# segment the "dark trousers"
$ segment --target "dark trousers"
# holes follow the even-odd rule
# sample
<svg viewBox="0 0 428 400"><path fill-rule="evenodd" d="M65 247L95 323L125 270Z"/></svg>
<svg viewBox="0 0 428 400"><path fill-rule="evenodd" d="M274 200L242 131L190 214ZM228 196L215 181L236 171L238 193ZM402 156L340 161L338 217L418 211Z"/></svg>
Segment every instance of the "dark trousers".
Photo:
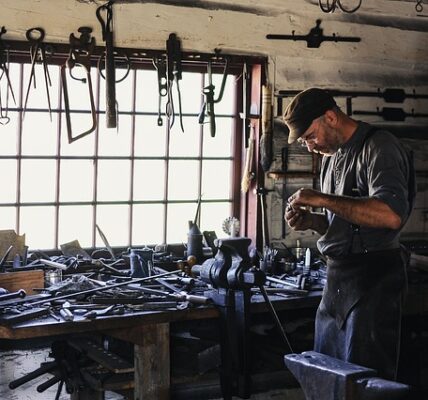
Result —
<svg viewBox="0 0 428 400"><path fill-rule="evenodd" d="M397 369L399 352L402 301L405 284L405 275L404 264L399 253L395 252L395 257L389 250L388 254L378 254L374 257L367 257L350 261L335 260L328 265L327 284L316 317L314 350L337 358L377 370L379 377L395 381Z"/></svg>

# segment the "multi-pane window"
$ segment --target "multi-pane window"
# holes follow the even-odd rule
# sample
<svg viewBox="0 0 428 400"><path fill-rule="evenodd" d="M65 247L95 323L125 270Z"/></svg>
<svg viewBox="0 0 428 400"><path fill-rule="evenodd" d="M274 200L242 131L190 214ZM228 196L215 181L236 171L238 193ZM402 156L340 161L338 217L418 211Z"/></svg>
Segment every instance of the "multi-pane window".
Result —
<svg viewBox="0 0 428 400"><path fill-rule="evenodd" d="M52 122L48 111L43 72L40 66L36 67L37 89L31 88L25 116L22 111L29 78L30 65L13 63L10 67L10 76L17 101L15 106L9 97L9 123L0 127L0 160L3 187L0 193L0 229L14 229L21 234L26 234L26 243L31 248L52 249L77 238L83 247L103 246L95 228L97 223L104 232L112 246L121 246L183 242L187 240L188 220L194 220L198 199L201 195L201 230L213 230L220 234L222 221L231 214L233 189L234 143L236 127L236 76L229 76L222 101L216 105L217 132L214 138L210 136L209 126L197 123L203 99L201 91L207 80L206 74L198 72L184 72L180 85L185 133L181 132L178 114L171 130L163 115L163 126L158 126L158 91L157 76L154 70L132 70L127 78L116 86L119 115L118 130L105 129L105 82L93 67L92 78L98 122L96 131L72 143L68 143L59 65L48 66L52 83L50 90L52 109ZM91 127L87 86L69 78L68 85L74 136ZM221 74L213 74L213 83L220 88ZM178 100L174 89L174 102L178 113ZM166 107L163 99L162 113Z"/></svg>

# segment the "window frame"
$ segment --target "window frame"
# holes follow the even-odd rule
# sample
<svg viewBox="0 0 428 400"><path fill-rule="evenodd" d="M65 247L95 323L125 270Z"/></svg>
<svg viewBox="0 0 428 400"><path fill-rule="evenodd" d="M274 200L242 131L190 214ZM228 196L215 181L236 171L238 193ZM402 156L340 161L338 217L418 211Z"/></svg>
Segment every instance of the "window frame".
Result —
<svg viewBox="0 0 428 400"><path fill-rule="evenodd" d="M91 156L67 156L61 155L58 148L55 156L22 156L21 137L19 139L17 154L13 156L0 155L0 159L12 159L17 160L17 194L15 203L1 204L2 207L11 206L16 208L16 228L19 235L20 219L19 208L31 205L40 206L55 206L54 225L54 250L59 248L59 214L60 206L69 205L87 205L93 207L91 247L95 248L97 243L96 236L97 206L107 204L122 204L129 205L128 246L132 243L134 205L150 203L163 204L164 212L163 239L165 243L168 225L167 214L168 204L181 203L192 203L188 200L171 200L164 196L163 201L143 201L133 200L132 183L130 196L128 201L100 201L97 197L97 165L99 160L116 159L125 159L131 161L131 182L134 171L135 160L151 158L134 156L135 142L135 115L149 115L155 113L135 111L136 91L136 69L153 69L152 61L153 57L165 57L165 51L132 49L126 48L114 48L120 54L127 54L132 64L131 75L133 92L132 97L133 108L132 115L132 149L129 156L99 156L97 151L99 123L99 115L106 112L99 110L99 104L96 104L97 112L97 127L95 133L96 147L95 154ZM227 55L230 63L229 73L238 76L234 109L230 115L223 115L233 118L234 128L232 148L234 152L231 157L203 157L202 152L194 159L199 163L198 172L199 180L202 175L202 161L207 159L218 160L233 160L231 181L232 187L229 199L201 200L202 203L231 201L231 214L242 218L242 232L255 239L256 233L254 224L248 224L248 212L242 213L242 208L247 209L248 199L254 197L251 193L243 196L240 190L240 183L243 160L243 140L242 136L243 124L239 114L242 110L242 68L245 62L249 68L258 68L265 62L265 58ZM21 161L27 158L34 159L56 159L56 190L54 202L21 203L19 190L21 186L20 178ZM67 159L90 160L95 161L93 200L85 202L59 202L60 178L60 162ZM205 73L207 62L211 60L213 73L222 73L224 66L224 57L218 53L210 54L183 52L183 71ZM21 92L19 96L19 103L17 107L9 107L9 111L16 111L21 115L23 100L23 64L29 63L29 42L3 40L3 44L8 51L10 62L17 62L21 64ZM63 44L45 43L53 48L53 55L50 60L49 64L62 65L68 56L68 46ZM182 157L170 157L167 153L165 157L153 157L165 161L165 189L168 185L168 162ZM92 67L96 67L99 58L104 51L104 47L96 47L91 60ZM57 135L61 135L61 120L64 110L59 108L51 110L59 114ZM99 92L99 81L96 86L98 93L94 96L99 102L104 97ZM18 117L19 131L22 136L22 119ZM59 82L59 96L62 96L61 80ZM32 112L37 110L28 108L26 112ZM198 194L200 195L201 189L199 181ZM36 111L48 111L42 108ZM198 200L194 200L195 209ZM98 81L102 78L97 74ZM58 147L61 139L58 137ZM247 86L251 85L249 79ZM125 114L128 112L119 112Z"/></svg>

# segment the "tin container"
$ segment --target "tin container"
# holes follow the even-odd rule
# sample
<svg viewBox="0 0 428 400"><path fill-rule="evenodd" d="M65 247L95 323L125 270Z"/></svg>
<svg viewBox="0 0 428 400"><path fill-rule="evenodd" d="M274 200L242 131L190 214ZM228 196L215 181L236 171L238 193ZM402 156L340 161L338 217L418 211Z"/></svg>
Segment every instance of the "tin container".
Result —
<svg viewBox="0 0 428 400"><path fill-rule="evenodd" d="M45 287L49 287L50 286L61 282L62 280L62 271L59 269L54 269L56 270L51 270L45 271Z"/></svg>

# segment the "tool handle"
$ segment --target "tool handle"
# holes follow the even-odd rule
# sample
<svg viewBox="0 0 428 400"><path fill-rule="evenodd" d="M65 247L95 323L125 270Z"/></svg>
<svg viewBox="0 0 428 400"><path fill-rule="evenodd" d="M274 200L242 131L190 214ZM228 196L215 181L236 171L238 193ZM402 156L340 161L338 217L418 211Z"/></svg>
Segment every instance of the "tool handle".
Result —
<svg viewBox="0 0 428 400"><path fill-rule="evenodd" d="M68 322L68 321L72 321L74 320L74 316L72 312L69 310L65 308L61 308L60 310L60 314L64 320Z"/></svg>
<svg viewBox="0 0 428 400"><path fill-rule="evenodd" d="M189 302L195 304L208 304L211 300L208 298L204 296L192 295L184 294L184 299Z"/></svg>
<svg viewBox="0 0 428 400"><path fill-rule="evenodd" d="M27 295L26 294L25 290L21 289L16 292L5 294L0 296L0 301L3 301L19 297L19 298L23 298Z"/></svg>
<svg viewBox="0 0 428 400"><path fill-rule="evenodd" d="M61 377L62 376L54 376L45 382L37 386L37 392L41 393L51 387L58 382L62 380Z"/></svg>
<svg viewBox="0 0 428 400"><path fill-rule="evenodd" d="M10 382L9 384L9 388L13 390L26 383L48 372L50 372L57 367L57 365L56 361L54 361L45 364L33 371L27 374L22 377Z"/></svg>
<svg viewBox="0 0 428 400"><path fill-rule="evenodd" d="M60 263L45 259L40 259L39 261L45 265L56 268L63 270L65 270L69 267L67 265Z"/></svg>

